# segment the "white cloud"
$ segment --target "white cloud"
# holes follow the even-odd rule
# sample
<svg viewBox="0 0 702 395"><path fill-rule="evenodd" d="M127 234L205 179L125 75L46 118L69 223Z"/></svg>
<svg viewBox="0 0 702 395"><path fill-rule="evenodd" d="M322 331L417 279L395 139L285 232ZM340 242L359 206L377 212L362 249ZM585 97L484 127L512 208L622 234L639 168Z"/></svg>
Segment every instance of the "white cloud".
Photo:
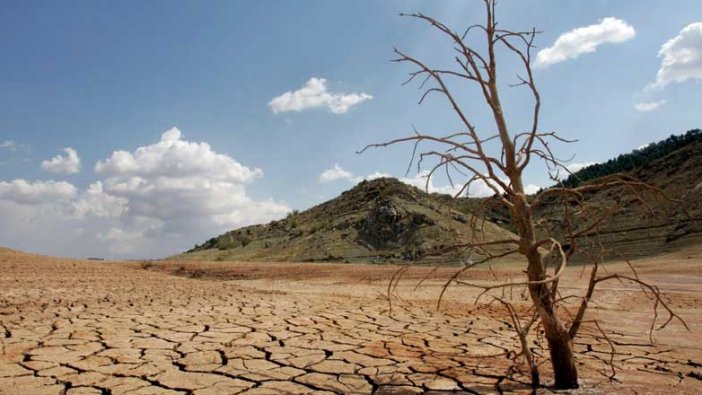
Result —
<svg viewBox="0 0 702 395"><path fill-rule="evenodd" d="M327 90L327 81L322 78L313 78L308 80L303 87L295 91L288 91L272 99L269 103L269 105L274 113L294 111L298 112L309 109L327 107L333 114L341 114L345 113L352 107L373 98L371 95L364 93L351 93L347 94L339 93L332 93Z"/></svg>
<svg viewBox="0 0 702 395"><path fill-rule="evenodd" d="M656 81L649 86L655 88L662 88L671 83L681 83L690 79L702 79L702 22L696 22L688 25L675 37L664 43L659 51L658 56L662 58L662 62L657 74Z"/></svg>
<svg viewBox="0 0 702 395"><path fill-rule="evenodd" d="M525 186L525 193L528 195L532 195L537 193L541 188L540 186L532 184L529 184Z"/></svg>
<svg viewBox="0 0 702 395"><path fill-rule="evenodd" d="M319 175L318 181L323 183L336 181L345 179L350 180L354 180L355 178L353 174L343 169L336 163L332 168L326 170Z"/></svg>
<svg viewBox="0 0 702 395"><path fill-rule="evenodd" d="M595 52L598 46L605 43L620 43L632 39L635 35L635 29L624 21L620 19L612 17L608 17L603 19L597 24L574 29L559 36L552 46L545 48L537 53L536 66L542 68L550 65L579 57L582 54Z"/></svg>
<svg viewBox="0 0 702 395"><path fill-rule="evenodd" d="M174 128L162 134L160 141L131 151L115 151L107 158L97 163L94 170L102 177L80 193L69 183L52 181L31 183L23 180L0 182L0 217L6 226L0 227L0 240L15 248L34 250L41 245L45 253L85 256L89 255L144 258L161 257L181 251L227 230L255 223L265 222L282 217L291 210L285 204L268 199L254 199L247 194L246 186L263 175L261 170L244 166L229 156L215 152L208 144L184 141L178 129Z"/></svg>
<svg viewBox="0 0 702 395"><path fill-rule="evenodd" d="M105 231L98 232L96 236L96 240L105 244L111 253L120 256L134 256L141 253L145 250L159 247L154 240L158 238L163 238L162 231L162 224L156 221L146 218L137 218L129 224L111 227Z"/></svg>
<svg viewBox="0 0 702 395"><path fill-rule="evenodd" d="M647 102L637 103L634 107L636 111L643 112L648 112L656 110L666 102L665 100L658 100L660 101L651 102Z"/></svg>
<svg viewBox="0 0 702 395"><path fill-rule="evenodd" d="M262 175L262 171L256 168L251 169L240 164L228 156L215 153L207 143L198 143L183 141L180 129L172 128L162 134L161 139L158 143L136 149L133 153L125 151L116 151L106 160L96 162L95 171L99 174L110 176L144 178L173 177L181 178L194 176L205 179L232 182L249 182Z"/></svg>
<svg viewBox="0 0 702 395"><path fill-rule="evenodd" d="M102 181L100 181L90 184L87 190L79 198L72 202L71 213L78 218L83 218L87 216L91 216L109 218L118 218L128 210L128 199L112 195L104 192Z"/></svg>
<svg viewBox="0 0 702 395"><path fill-rule="evenodd" d="M0 200L6 200L21 204L32 205L36 205L51 202L60 202L72 199L77 193L77 189L71 184L67 182L45 181L39 181L33 182L22 179L18 179L8 182L0 181Z"/></svg>
<svg viewBox="0 0 702 395"><path fill-rule="evenodd" d="M401 181L409 185L415 186L430 193L448 194L454 196L462 190L464 184L454 182L454 185L448 184L441 186L435 186L431 178L427 186L427 181L428 171L423 171L418 173L413 178L400 178ZM459 196L478 197L488 197L495 195L495 189L501 192L504 190L498 184L490 181L476 180L470 184L470 186ZM524 188L526 194L534 194L542 187L532 184L527 184ZM508 180L504 179L503 182L508 185ZM494 189L489 186L492 185Z"/></svg>
<svg viewBox="0 0 702 395"><path fill-rule="evenodd" d="M392 175L388 173L376 172L363 176L357 176L350 172L343 169L337 163L331 168L326 170L319 175L318 182L325 183L344 180L354 183L358 183L364 180L368 181L379 178L392 177Z"/></svg>
<svg viewBox="0 0 702 395"><path fill-rule="evenodd" d="M449 182L444 185L434 185L434 178L429 179L427 184L428 171L421 171L411 177L401 177L397 179L404 183L418 188L425 192L432 193L455 195L462 189L463 184L456 183L452 186ZM331 182L344 180L349 182L356 183L366 180L367 181L387 177L394 177L388 173L376 172L363 176L357 176L335 164L332 168L325 170L318 178L319 182ZM461 195L473 197L485 197L494 195L494 189L490 188L487 183L481 180L478 180L470 184L470 188ZM528 194L533 194L541 188L537 185L530 184L525 186L525 192ZM497 184L493 184L498 191L503 191Z"/></svg>
<svg viewBox="0 0 702 395"><path fill-rule="evenodd" d="M453 186L449 184L436 187L433 182L434 178L428 178L429 171L421 171L413 177L409 177L399 178L400 181L404 183L418 188L429 193L437 193L454 195L460 191L461 187L460 185L455 185Z"/></svg>
<svg viewBox="0 0 702 395"><path fill-rule="evenodd" d="M596 163L594 162L575 162L567 165L566 166L567 169L572 173L574 173L584 168L592 165Z"/></svg>
<svg viewBox="0 0 702 395"><path fill-rule="evenodd" d="M256 201L248 196L244 185L263 175L261 169L245 167L229 156L216 153L208 144L183 141L181 133L176 127L162 134L160 141L152 145L138 148L133 152L115 151L108 160L97 162L95 172L108 176L104 181L104 190L111 195L126 199L128 203L130 216L139 216L154 219L164 224L164 231L187 235L194 222L211 229L207 232L216 232L253 223L263 222L282 216L290 210L286 205L269 200ZM201 238L208 237L204 233Z"/></svg>
<svg viewBox="0 0 702 395"><path fill-rule="evenodd" d="M71 174L78 173L80 168L80 159L75 149L68 147L63 149L67 156L58 155L50 159L45 160L41 162L41 168L46 171L59 174Z"/></svg>
<svg viewBox="0 0 702 395"><path fill-rule="evenodd" d="M356 182L360 182L362 180L370 181L375 179L382 178L392 177L392 175L388 173L379 172L375 172L362 177L355 178L359 181Z"/></svg>

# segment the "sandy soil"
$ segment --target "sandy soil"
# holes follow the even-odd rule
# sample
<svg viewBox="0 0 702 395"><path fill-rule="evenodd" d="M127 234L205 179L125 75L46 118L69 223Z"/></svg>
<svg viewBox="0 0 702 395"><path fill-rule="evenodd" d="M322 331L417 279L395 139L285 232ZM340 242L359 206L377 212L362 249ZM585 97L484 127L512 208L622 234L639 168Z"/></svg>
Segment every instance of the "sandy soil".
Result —
<svg viewBox="0 0 702 395"><path fill-rule="evenodd" d="M500 306L474 306L477 290L451 287L440 310L435 305L444 280L456 269L445 267L431 274L430 268L411 269L395 290L391 316L387 296L388 281L398 267L332 264L277 264L94 262L41 257L0 249L0 394L301 394L305 393L344 394L480 393L529 392L527 377L518 372L509 375L508 351L517 349L508 317ZM653 305L639 288L628 284L610 283L598 294L588 319L599 319L607 337L590 324L576 342L582 387L573 393L702 393L702 249L636 262L641 277L657 283L691 330L675 322L655 335L653 345L647 340ZM507 264L494 269L474 271L470 279L485 282L519 277L520 267ZM585 282L577 278L581 270L574 267L562 281L564 293L581 293ZM523 310L527 307L518 289L502 294ZM608 380L609 370L603 361L610 360L612 345L617 373L615 381ZM624 262L607 265L608 272L627 270ZM544 355L538 338L533 338L533 351ZM542 367L543 378L551 380L547 362ZM416 284L429 274L419 289Z"/></svg>

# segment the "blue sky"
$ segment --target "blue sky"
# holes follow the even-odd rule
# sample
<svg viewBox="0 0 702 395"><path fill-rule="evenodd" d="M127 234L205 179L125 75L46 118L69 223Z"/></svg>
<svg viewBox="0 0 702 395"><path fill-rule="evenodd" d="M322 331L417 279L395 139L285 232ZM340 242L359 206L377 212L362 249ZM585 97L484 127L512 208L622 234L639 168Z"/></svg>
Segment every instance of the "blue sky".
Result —
<svg viewBox="0 0 702 395"><path fill-rule="evenodd" d="M451 61L450 47L434 30L397 13L419 11L436 17L457 29L483 20L481 5L478 1L320 1L266 1L160 1L138 2L77 1L0 1L0 181L0 245L45 253L73 256L158 257L181 251L229 228L281 217L290 209L304 209L337 195L367 175L382 173L417 181L416 173L404 174L412 147L401 146L355 154L364 145L410 134L413 125L427 131L454 131L460 126L438 95L417 106L420 93L416 85L400 86L410 68L390 62L393 46L439 66ZM702 32L702 4L698 1L608 1L566 2L554 0L503 1L497 6L501 26L544 31L537 39L539 49L553 47L559 37L578 28L600 26L580 32L574 40L555 49L571 57L534 70L543 100L542 127L580 142L556 147L564 158L575 154L574 163L597 162L676 133L701 126ZM514 80L509 65L501 76L510 124L517 131L527 118L528 102L522 92L505 87ZM463 103L472 108L478 127L489 129L489 115L471 90L457 86ZM525 175L527 183L538 186L549 185L538 165ZM293 94L314 78L313 98ZM286 92L294 95L277 110L269 103ZM446 180L435 179L436 190L446 190ZM229 178L217 176L215 169L228 169ZM578 53L590 41L596 51ZM115 151L126 151L132 157L127 162ZM678 38L666 53L661 47ZM77 162L64 149L73 149Z"/></svg>

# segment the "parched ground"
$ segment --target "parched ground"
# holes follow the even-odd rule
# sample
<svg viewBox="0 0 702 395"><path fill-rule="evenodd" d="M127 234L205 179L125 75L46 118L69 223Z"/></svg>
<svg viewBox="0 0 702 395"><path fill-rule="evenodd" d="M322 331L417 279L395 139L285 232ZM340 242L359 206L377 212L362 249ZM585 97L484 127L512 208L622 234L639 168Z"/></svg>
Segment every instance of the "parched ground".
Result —
<svg viewBox="0 0 702 395"><path fill-rule="evenodd" d="M476 307L472 302L478 291L452 287L439 311L435 303L443 281L456 268L443 268L431 274L429 267L410 270L395 291L391 315L386 295L388 281L398 267L386 266L327 264L133 263L81 261L36 256L0 249L0 394L341 394L492 393L529 392L527 376L510 368L512 351L518 349L507 314L499 305ZM590 324L576 343L582 386L576 393L702 393L702 263L700 251L689 252L636 262L641 276L658 284L692 331L675 322L655 335L655 346L647 340L653 305L638 287L613 282L597 297L588 319L599 319L607 337ZM520 267L506 265L492 271L474 271L473 280L486 282L519 277ZM562 282L565 293L582 291L579 268L573 268ZM518 288L500 295L513 301L521 311L527 308ZM608 379L610 357L618 368L615 381ZM544 355L539 338L531 338L534 353ZM623 262L606 266L608 271L625 271ZM547 363L542 366L542 375L548 381L551 377ZM429 279L417 288L418 282L429 273Z"/></svg>

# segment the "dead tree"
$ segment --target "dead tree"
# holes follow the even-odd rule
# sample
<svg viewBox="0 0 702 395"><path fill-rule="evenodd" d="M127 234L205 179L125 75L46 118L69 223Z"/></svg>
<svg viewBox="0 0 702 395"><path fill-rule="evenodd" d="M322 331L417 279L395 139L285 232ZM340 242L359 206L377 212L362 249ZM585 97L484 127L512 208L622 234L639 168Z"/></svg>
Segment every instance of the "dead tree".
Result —
<svg viewBox="0 0 702 395"><path fill-rule="evenodd" d="M433 158L429 177L439 170L445 171L452 183L457 175L461 176L459 196L476 183L482 183L495 193L491 204L507 209L518 238L499 240L475 240L455 247L480 252L486 257L466 265L447 281L446 285L459 284L483 289L481 296L497 289L519 286L526 287L532 303L532 320L521 326L515 309L503 299L491 296L507 307L523 348L522 353L529 367L534 385L539 385L538 367L526 346L529 329L538 326L542 328L550 356L556 389L578 388L578 373L575 361L573 341L585 321L584 317L597 285L608 280L628 281L640 285L654 301L654 313L663 308L667 316L664 326L674 319L682 321L668 306L656 287L641 280L632 268L632 274L598 274L600 255L591 252L592 262L589 284L576 311L569 313L562 303L568 298L561 295L558 288L559 280L575 251L584 246L583 240L590 240L590 246L603 247L596 236L600 226L622 207L592 204L586 200L586 194L608 188L621 188L644 202L643 194L647 193L661 199L671 200L660 190L623 174L613 175L597 181L570 188L562 184L543 190L534 197L527 196L522 176L527 166L539 160L546 164L551 178L556 182L569 172L564 162L553 153L551 145L554 141L567 142L552 131L542 131L539 127L541 99L532 71L532 53L537 30L515 31L500 28L495 17L495 0L484 0L486 12L485 23L472 25L460 33L433 18L422 14L402 15L425 22L439 31L455 48L454 67L438 69L395 48L396 62L410 64L414 69L405 83L422 79L420 105L429 95L436 94L444 98L461 123L462 130L442 135L414 131L414 135L363 148L381 147L404 142L414 142L413 160L418 155L418 165ZM517 61L522 71L513 87L525 87L533 100L531 123L521 131L510 130L500 97L501 88L498 82L497 51L505 51ZM525 261L526 279L486 286L464 280L460 277L466 270L507 256L518 256ZM479 131L474 125L472 118L457 98L455 85L476 87L494 121L494 132ZM535 221L534 212L543 204L554 204L555 199L563 206L563 219L559 227ZM487 247L496 245L509 246L508 252L498 255L490 254ZM551 274L544 258L550 252L559 258ZM418 148L420 143L431 143L432 148L424 151ZM398 281L402 274L398 272L391 282Z"/></svg>

